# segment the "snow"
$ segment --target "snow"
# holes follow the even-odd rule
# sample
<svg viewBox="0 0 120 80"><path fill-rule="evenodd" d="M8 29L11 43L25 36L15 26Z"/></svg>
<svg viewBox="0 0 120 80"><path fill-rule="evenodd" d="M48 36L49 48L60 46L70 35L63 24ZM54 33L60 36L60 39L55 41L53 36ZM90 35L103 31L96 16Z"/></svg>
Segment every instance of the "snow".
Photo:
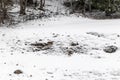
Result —
<svg viewBox="0 0 120 80"><path fill-rule="evenodd" d="M18 25L13 26L12 28L0 27L0 75L0 80L119 80L120 78L120 67L119 69L120 63L120 49L119 51L120 43L120 37L117 36L120 35L119 29L120 21L120 20L97 20L89 19L81 17L69 16L71 17L59 16L55 17L57 18L53 17L46 19L38 20L34 20L23 23L21 23ZM60 44L61 47L69 46L70 41L71 42L78 42L82 45L86 44L87 46L88 52L87 52L83 54L79 53L80 54L74 53L74 54L70 56L63 54L57 44ZM39 41L39 39L42 39L44 43L45 42L49 41L53 41L55 42L54 51L52 52L45 50L47 51L42 51L36 52L28 51L30 46L29 43L40 42ZM118 47L118 48L117 52L111 54L103 52L103 50L102 49L107 45L114 45ZM18 69L23 70L23 74L19 74L19 75L13 73L13 72ZM88 34L86 33L91 32L95 33L95 32L102 35L103 36L99 37L95 35ZM98 48L98 50L93 50L93 48ZM28 45L25 45L25 43L28 43ZM47 52L47 54L43 54L43 53ZM58 37L53 37L56 36Z"/></svg>
<svg viewBox="0 0 120 80"><path fill-rule="evenodd" d="M52 17L54 18L44 19L43 21L39 20L35 20L25 24L32 24L30 25L32 26L28 25L28 26L26 25L26 27L31 28L29 27L34 28L33 26L37 26L38 28L40 25L42 28L43 31L43 29L45 30L47 26L48 28L46 29L50 30L52 29L55 33L55 31L58 32L58 31L61 32L61 31L66 32L72 32L70 31L74 32L73 31L77 33L78 32L96 32L96 31L109 33L110 32L114 33L115 32L119 32L119 23L120 25L119 19L117 20L112 20L114 19L110 20L98 20L90 19L79 17L69 17L59 18L62 16L60 16L56 18ZM59 26L57 25L64 27L65 28L56 29L59 28L55 26ZM46 27L43 27L41 26L45 26ZM58 21L60 20L61 22ZM38 24L33 24L36 23ZM54 28L55 30L53 30ZM64 31L62 30L66 30ZM71 29L72 28L74 29Z"/></svg>

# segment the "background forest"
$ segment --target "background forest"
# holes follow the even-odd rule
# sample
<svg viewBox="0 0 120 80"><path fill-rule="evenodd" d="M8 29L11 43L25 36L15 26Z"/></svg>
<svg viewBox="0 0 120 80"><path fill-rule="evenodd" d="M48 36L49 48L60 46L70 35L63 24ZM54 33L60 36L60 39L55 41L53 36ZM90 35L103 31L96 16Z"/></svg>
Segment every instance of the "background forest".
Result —
<svg viewBox="0 0 120 80"><path fill-rule="evenodd" d="M36 19L34 18L50 17L52 15L65 15L72 14L76 13L85 16L83 17L88 17L98 19L115 18L119 18L120 16L120 0L50 0L52 4L51 5L47 3L47 0L0 0L0 23L2 24L6 23L13 24L21 22L21 19L24 21L31 20ZM56 6L58 8L54 9L54 11L49 9L48 6L54 6L52 5L56 5ZM58 2L62 5L57 5L57 3L55 2ZM17 5L17 12L15 12L15 10ZM29 10L31 9L32 11L28 11L29 8ZM61 8L61 6L64 7L64 8ZM63 10L64 9L64 13L62 12ZM16 18L18 20L17 21L15 20ZM20 19L19 22L18 19L19 19ZM17 14L17 18L16 16Z"/></svg>

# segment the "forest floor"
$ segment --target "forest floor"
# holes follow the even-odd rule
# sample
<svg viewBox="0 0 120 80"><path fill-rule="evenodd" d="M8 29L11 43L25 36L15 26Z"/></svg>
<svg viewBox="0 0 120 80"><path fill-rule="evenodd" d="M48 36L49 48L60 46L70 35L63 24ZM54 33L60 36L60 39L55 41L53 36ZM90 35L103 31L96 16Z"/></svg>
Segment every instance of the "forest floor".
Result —
<svg viewBox="0 0 120 80"><path fill-rule="evenodd" d="M0 80L120 80L120 47L120 30L119 32L120 26L120 21L119 19L113 20L96 20L79 17L73 16L68 17L62 16L63 17L58 16L56 17L52 17L47 19L37 20L33 20L22 23L19 24L11 27L0 27L0 75ZM108 53L104 52L104 47L112 45L113 45L118 48L116 52L112 53Z"/></svg>

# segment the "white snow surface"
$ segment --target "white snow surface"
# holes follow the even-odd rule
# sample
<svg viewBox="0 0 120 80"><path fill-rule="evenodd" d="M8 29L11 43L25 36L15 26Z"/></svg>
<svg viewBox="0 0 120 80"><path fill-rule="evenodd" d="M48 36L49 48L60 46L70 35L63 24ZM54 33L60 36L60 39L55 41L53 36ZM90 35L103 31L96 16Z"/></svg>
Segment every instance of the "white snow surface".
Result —
<svg viewBox="0 0 120 80"><path fill-rule="evenodd" d="M0 75L0 80L120 80L120 49L120 37L117 36L120 35L119 29L120 31L120 21L119 19L111 20L96 20L79 17L72 16L68 17L58 16L56 18L52 17L53 18L38 20L34 20L23 23L10 27L0 27ZM68 56L62 53L56 44L60 43L60 46L69 46L70 41L71 42L78 42L82 45L86 44L87 46L88 52L84 53L85 54L77 53L72 54L74 55ZM28 51L30 46L29 43L40 42L39 41L39 39L42 39L44 43L45 42L50 41L54 41L55 47L54 45L55 50L52 52L46 51L48 50L40 51L36 52ZM103 51L103 48L107 45L114 45L118 47L118 50L114 53L110 54ZM14 74L14 71L18 69L23 71L23 73L21 74ZM88 32L97 33L103 36L99 37L95 35L87 34ZM98 50L94 50L91 48L98 48ZM25 45L25 43L28 43L28 45ZM43 53L47 52L47 54ZM92 53L92 55L89 54Z"/></svg>

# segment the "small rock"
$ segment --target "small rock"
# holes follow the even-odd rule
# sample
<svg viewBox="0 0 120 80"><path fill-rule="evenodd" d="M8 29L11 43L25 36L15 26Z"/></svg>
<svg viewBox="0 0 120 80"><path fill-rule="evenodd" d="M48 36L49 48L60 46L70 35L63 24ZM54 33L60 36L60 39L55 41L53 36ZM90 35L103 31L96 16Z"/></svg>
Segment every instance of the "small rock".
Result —
<svg viewBox="0 0 120 80"><path fill-rule="evenodd" d="M29 76L32 77L32 75Z"/></svg>
<svg viewBox="0 0 120 80"><path fill-rule="evenodd" d="M78 42L73 42L69 45L74 46L75 46L79 45Z"/></svg>
<svg viewBox="0 0 120 80"><path fill-rule="evenodd" d="M12 74L9 74L9 76L12 76Z"/></svg>
<svg viewBox="0 0 120 80"><path fill-rule="evenodd" d="M16 64L16 66L19 66L19 64Z"/></svg>
<svg viewBox="0 0 120 80"><path fill-rule="evenodd" d="M120 37L120 35L117 35L117 37Z"/></svg>
<svg viewBox="0 0 120 80"><path fill-rule="evenodd" d="M5 34L2 34L2 36L5 36Z"/></svg>
<svg viewBox="0 0 120 80"><path fill-rule="evenodd" d="M14 74L21 74L24 73L20 70L16 70L15 69Z"/></svg>

